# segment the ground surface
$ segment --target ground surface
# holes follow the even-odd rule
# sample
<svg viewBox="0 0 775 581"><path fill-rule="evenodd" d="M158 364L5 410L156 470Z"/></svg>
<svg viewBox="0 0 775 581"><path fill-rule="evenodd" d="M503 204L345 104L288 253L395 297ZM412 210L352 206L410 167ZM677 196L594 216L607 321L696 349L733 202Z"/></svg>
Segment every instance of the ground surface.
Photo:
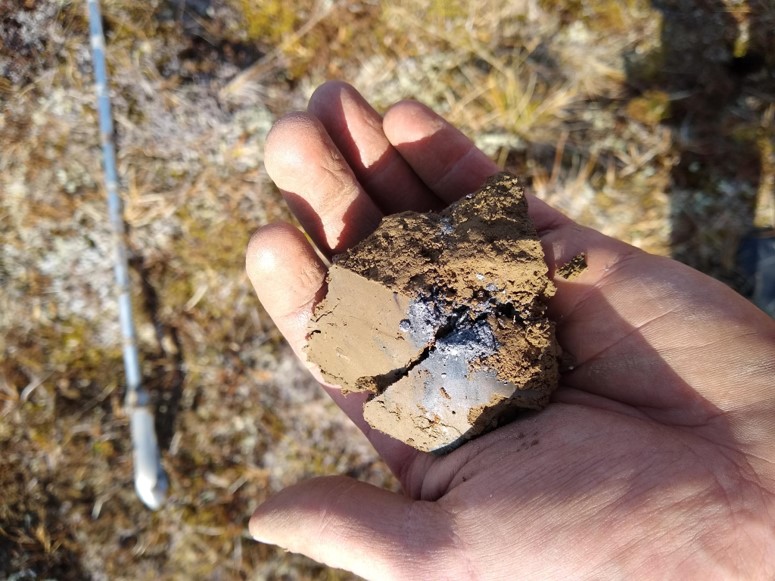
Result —
<svg viewBox="0 0 775 581"><path fill-rule="evenodd" d="M653 252L672 255L740 288L734 257L737 239L753 225L756 193L772 194L774 178L775 9L769 0L525 0L513 2L420 0L409 2L196 0L104 1L104 11L120 167L129 228L144 377L158 405L159 433L172 486L169 503L157 514L145 510L133 493L113 285L111 238L107 227L84 3L59 0L0 1L0 524L0 577L75 579L219 578L340 579L349 576L252 542L245 531L250 510L274 491L308 476L344 472L387 486L396 486L367 445L315 388L254 298L242 270L244 246L253 228L288 215L262 168L262 141L275 118L303 104L316 85L329 77L350 80L381 110L399 98L412 97L431 105L460 126L503 167L526 177L533 190L577 219Z"/></svg>

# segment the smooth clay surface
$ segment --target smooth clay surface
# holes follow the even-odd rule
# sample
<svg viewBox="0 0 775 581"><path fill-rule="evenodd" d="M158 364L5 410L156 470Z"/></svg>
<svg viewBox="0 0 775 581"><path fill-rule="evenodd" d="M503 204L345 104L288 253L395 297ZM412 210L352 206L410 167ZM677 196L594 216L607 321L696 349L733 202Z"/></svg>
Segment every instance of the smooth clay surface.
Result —
<svg viewBox="0 0 775 581"><path fill-rule="evenodd" d="M364 406L364 416L371 426L418 449L443 453L511 418L521 409L542 409L558 383L557 349L553 324L546 316L546 300L554 294L537 233L527 214L527 201L516 177L498 173L479 190L439 213L407 212L386 217L372 235L343 254L336 256L328 275L328 293L315 310L309 337L308 358L319 367L324 379L346 391L367 391L373 395Z"/></svg>

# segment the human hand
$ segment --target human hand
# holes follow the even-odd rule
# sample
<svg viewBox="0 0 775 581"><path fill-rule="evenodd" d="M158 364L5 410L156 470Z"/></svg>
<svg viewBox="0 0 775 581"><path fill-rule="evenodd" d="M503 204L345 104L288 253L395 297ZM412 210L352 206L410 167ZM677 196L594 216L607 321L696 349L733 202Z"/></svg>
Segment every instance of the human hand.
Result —
<svg viewBox="0 0 775 581"><path fill-rule="evenodd" d="M541 237L551 273L578 253L586 252L588 268L571 282L555 276L557 292L550 305L560 344L576 360L545 411L502 427L441 457L420 453L368 427L361 416L363 394L342 395L335 386L322 385L364 433L400 480L403 496L340 476L315 479L286 489L262 505L251 518L250 531L258 539L373 579L716 577L771 578L775 577L775 322L724 285L672 260L656 257L578 225L535 198L529 198L530 212ZM266 140L266 169L319 249L330 257L370 234L385 213L439 208L474 190L499 169L464 136L424 106L413 102L398 102L382 119L351 86L331 82L317 89L306 111L280 119ZM252 238L247 255L247 270L261 302L301 359L312 309L325 292L325 267L303 235L286 223L262 228Z"/></svg>

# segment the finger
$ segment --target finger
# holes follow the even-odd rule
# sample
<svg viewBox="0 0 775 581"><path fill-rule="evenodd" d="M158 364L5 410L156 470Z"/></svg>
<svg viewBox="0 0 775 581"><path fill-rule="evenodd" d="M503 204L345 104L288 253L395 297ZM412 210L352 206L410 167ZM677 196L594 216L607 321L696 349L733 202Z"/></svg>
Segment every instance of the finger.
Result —
<svg viewBox="0 0 775 581"><path fill-rule="evenodd" d="M276 123L268 135L265 151L265 164L268 174L281 191L288 204L304 228L319 248L328 255L339 253L364 238L375 229L382 216L381 211L364 191L341 153L333 142L323 126L315 117L305 113L294 113L283 118Z"/></svg>
<svg viewBox="0 0 775 581"><path fill-rule="evenodd" d="M250 520L249 531L259 541L278 545L290 551L302 554L333 567L345 569L368 579L393 579L405 577L409 570L418 578L438 578L440 567L448 573L454 570L451 527L448 519L435 503L417 501L346 477L327 477L307 481L282 491L260 506Z"/></svg>
<svg viewBox="0 0 775 581"><path fill-rule="evenodd" d="M388 139L414 169L429 188L448 203L454 202L462 196L479 188L486 178L498 171L498 167L463 134L424 105L413 101L404 101L395 105L386 113L384 121L384 130Z"/></svg>
<svg viewBox="0 0 775 581"><path fill-rule="evenodd" d="M280 223L262 227L251 237L246 254L246 271L260 301L269 315L295 352L303 360L307 360L302 348L306 345L307 328L315 305L325 293L326 268L302 233L289 224Z"/></svg>
<svg viewBox="0 0 775 581"><path fill-rule="evenodd" d="M319 370L308 362L304 351L307 341L308 326L315 306L326 292L326 269L303 234L289 224L280 223L261 228L252 237L248 246L246 258L246 270L259 299L267 312L299 358L304 361L317 380L323 383ZM370 427L363 418L363 406L365 394L343 395L338 388L324 384L327 392L347 415L363 432L394 473L400 477L408 474L407 468L410 464L414 469L424 470L427 458L408 446Z"/></svg>
<svg viewBox="0 0 775 581"><path fill-rule="evenodd" d="M323 84L313 93L307 110L320 120L333 141L349 164L362 187L385 213L393 213L407 210L422 211L438 209L443 203L431 193L400 154L393 148L383 132L381 117L353 87L346 83L336 81Z"/></svg>
<svg viewBox="0 0 775 581"><path fill-rule="evenodd" d="M498 166L482 152L461 132L427 107L417 102L403 101L393 106L386 114L383 123L385 135L423 181L435 194L448 203L452 203L461 197L478 189L488 177L499 171ZM562 226L571 222L563 214L534 197L528 196L530 213L539 232Z"/></svg>

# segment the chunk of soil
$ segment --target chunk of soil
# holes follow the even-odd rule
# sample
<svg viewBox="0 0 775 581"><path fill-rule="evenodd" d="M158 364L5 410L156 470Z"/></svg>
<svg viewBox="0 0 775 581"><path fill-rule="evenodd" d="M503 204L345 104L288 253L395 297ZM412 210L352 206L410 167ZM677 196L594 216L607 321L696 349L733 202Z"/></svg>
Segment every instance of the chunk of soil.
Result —
<svg viewBox="0 0 775 581"><path fill-rule="evenodd" d="M539 238L527 212L527 200L517 178L504 172L490 178L481 189L438 213L406 212L385 217L375 232L348 251L335 257L328 275L328 293L316 308L311 324L307 355L320 369L324 379L348 392L365 391L373 394L364 407L364 417L372 427L423 451L446 452L512 418L520 410L538 410L545 406L558 381L558 353L553 324L546 316L546 302L554 293Z"/></svg>
<svg viewBox="0 0 775 581"><path fill-rule="evenodd" d="M567 280L572 280L576 278L587 269L586 255L584 253L580 253L572 258L571 260L557 269L557 274Z"/></svg>

